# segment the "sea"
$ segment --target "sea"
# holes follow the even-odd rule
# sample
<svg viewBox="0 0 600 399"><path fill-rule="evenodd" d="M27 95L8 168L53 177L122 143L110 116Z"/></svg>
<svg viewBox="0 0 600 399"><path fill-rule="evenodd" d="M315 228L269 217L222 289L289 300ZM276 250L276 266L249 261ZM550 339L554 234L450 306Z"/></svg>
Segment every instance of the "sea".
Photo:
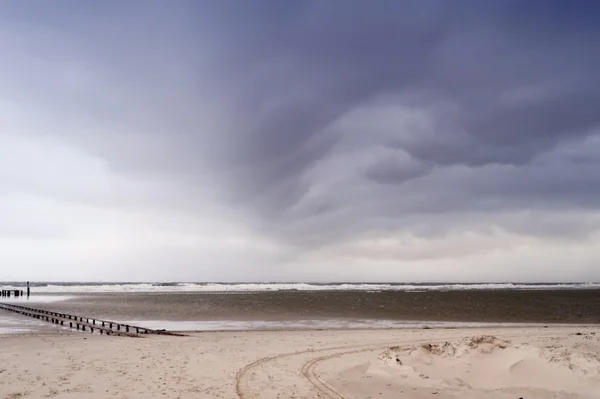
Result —
<svg viewBox="0 0 600 399"><path fill-rule="evenodd" d="M477 327L500 325L512 326L565 324L576 325L600 324L600 282L546 283L438 283L336 282L326 283L302 282L30 282L31 297L0 298L0 302L10 302L42 309L159 329L179 331L290 329L406 328ZM49 332L58 328L0 310L0 335ZM25 290L26 282L0 282L0 289Z"/></svg>
<svg viewBox="0 0 600 399"><path fill-rule="evenodd" d="M43 294L88 293L141 293L164 292L258 292L281 291L398 291L411 292L436 291L513 290L567 290L600 289L600 282L543 283L512 283L508 282L490 283L379 283L375 282L363 283L336 282L330 283L298 282L165 282L30 282L32 292ZM24 289L25 282L0 282L0 288L5 289Z"/></svg>

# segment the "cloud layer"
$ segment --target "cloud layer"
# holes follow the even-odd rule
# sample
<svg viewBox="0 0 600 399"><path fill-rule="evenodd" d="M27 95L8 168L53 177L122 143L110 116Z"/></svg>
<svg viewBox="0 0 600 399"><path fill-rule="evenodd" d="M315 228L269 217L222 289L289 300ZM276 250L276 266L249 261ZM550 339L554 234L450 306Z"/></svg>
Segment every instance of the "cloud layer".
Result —
<svg viewBox="0 0 600 399"><path fill-rule="evenodd" d="M0 79L0 238L10 250L0 255L1 263L21 266L1 273L0 279L208 280L599 280L600 180L600 81L597 70L600 59L600 6L585 1L475 2L413 1L367 3L350 1L316 2L161 2L133 0L92 5L67 0L52 3L34 2L0 4L0 54L5 61Z"/></svg>

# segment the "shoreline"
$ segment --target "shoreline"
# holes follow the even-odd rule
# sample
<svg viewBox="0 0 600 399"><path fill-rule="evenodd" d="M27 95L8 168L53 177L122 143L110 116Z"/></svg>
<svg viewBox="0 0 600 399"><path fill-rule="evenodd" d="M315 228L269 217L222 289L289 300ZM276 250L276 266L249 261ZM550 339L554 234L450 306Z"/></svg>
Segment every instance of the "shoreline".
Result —
<svg viewBox="0 0 600 399"><path fill-rule="evenodd" d="M402 330L473 329L487 329L491 328L498 329L531 328L537 328L541 329L552 328L600 328L600 323L594 324L583 324L571 323L557 324L535 323L480 323L458 322L431 322L431 324L412 321L407 321L403 324L392 326L376 326L372 327L358 326L358 324L353 324L346 326L333 327L325 325L318 325L313 327L288 325L284 323L274 323L272 327L264 327L265 323L257 322L255 327L230 328L208 327L203 329L181 328L177 328L182 326L177 322L172 323L167 322L155 321L155 322L141 326L154 329L165 329L172 332L183 333L238 332L301 331L305 332L318 331L391 331ZM134 324L141 325L142 321L124 321L123 324ZM188 323L192 324L205 323L193 321ZM337 320L331 320L333 323ZM347 320L351 323L353 320ZM166 328L171 326L175 328Z"/></svg>
<svg viewBox="0 0 600 399"><path fill-rule="evenodd" d="M349 319L339 320L331 319L329 320L315 320L285 321L276 322L255 320L242 322L233 320L225 321L172 321L156 320L152 321L128 320L113 320L113 322L124 325L131 325L154 330L165 330L173 333L184 334L191 334L221 332L303 332L326 331L337 332L360 331L401 331L424 330L455 330L466 329L483 330L492 328L500 330L522 328L549 329L561 328L568 329L579 329L600 328L600 323L595 324L583 323L507 323L481 322L451 322L445 321L431 322L384 320L355 320ZM60 326L47 322L29 318L20 314L12 317L0 316L0 338L17 335L21 336L43 334L50 334L79 333L66 326ZM85 335L90 333L80 332Z"/></svg>

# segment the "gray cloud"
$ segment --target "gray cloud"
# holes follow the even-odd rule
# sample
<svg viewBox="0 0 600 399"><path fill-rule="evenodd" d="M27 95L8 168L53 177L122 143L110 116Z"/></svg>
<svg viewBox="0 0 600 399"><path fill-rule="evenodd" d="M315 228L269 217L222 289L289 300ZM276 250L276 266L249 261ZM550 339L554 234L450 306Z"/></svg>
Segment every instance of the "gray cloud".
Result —
<svg viewBox="0 0 600 399"><path fill-rule="evenodd" d="M600 228L595 218L600 202L599 160L600 82L597 72L600 54L599 6L591 2L532 1L464 2L424 1L363 3L359 2L179 2L175 5L131 0L93 5L71 2L1 5L0 52L11 56L0 84L5 100L36 114L36 131L52 135L106 162L107 172L146 184L126 189L127 183L111 184L125 194L121 198L104 194L45 193L78 201L182 211L197 216L216 202L238 215L254 231L285 245L310 250L375 235L410 234L425 238L444 236L462 229L485 234L490 224L511 233L544 238L588 237ZM523 213L531 211L538 215L530 225Z"/></svg>

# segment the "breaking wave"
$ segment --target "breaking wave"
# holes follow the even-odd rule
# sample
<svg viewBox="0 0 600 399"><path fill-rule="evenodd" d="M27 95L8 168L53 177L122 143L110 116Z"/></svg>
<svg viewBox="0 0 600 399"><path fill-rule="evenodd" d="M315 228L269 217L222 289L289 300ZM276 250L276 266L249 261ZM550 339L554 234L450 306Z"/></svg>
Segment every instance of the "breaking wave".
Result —
<svg viewBox="0 0 600 399"><path fill-rule="evenodd" d="M409 292L424 291L455 291L478 290L560 290L583 289L600 289L600 283L566 283L544 284L492 283L473 284L469 283L442 284L400 283L329 283L325 284L317 283L179 283L175 282L139 283L90 283L86 282L72 283L31 283L32 292L41 293L108 293L131 292L257 292L280 291L405 291ZM23 289L24 283L9 282L0 284L3 289Z"/></svg>

